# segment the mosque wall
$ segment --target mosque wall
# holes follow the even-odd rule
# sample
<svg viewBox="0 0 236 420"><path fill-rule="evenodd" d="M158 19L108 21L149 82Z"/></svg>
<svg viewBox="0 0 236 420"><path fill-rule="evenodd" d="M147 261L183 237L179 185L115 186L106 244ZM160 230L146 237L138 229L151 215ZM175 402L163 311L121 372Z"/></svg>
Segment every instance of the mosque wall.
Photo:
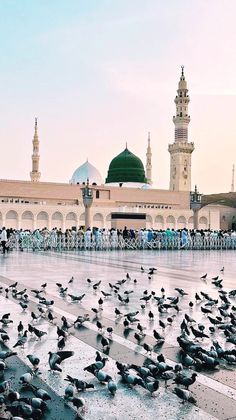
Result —
<svg viewBox="0 0 236 420"><path fill-rule="evenodd" d="M29 201L31 204L35 202L39 204L77 204L82 201L82 193L81 191L82 185L51 183L41 182L33 183L29 181L22 181L0 180L0 200L4 198L23 201ZM94 203L107 205L117 203L130 204L141 204L145 203L149 205L171 206L173 208L189 208L189 192L178 192L174 191L153 189L145 190L138 188L134 188L97 186L93 186L94 192Z"/></svg>
<svg viewBox="0 0 236 420"><path fill-rule="evenodd" d="M19 229L33 229L46 227L50 229L54 227L61 228L63 231L68 228L74 227L79 228L85 221L84 207L81 205L67 205L63 206L53 205L41 205L14 203L1 203L0 208L0 227L4 226ZM159 209L145 209L146 219L146 228L165 229L168 227L172 229L193 228L193 214L191 210ZM112 223L111 213L121 210L117 207L95 206L91 208L91 218L93 227L104 228L112 228ZM220 214L220 210L202 208L199 212L199 228L208 229L206 228L219 229ZM133 212L132 208L126 208L126 212ZM144 213L144 209L140 209L140 213Z"/></svg>

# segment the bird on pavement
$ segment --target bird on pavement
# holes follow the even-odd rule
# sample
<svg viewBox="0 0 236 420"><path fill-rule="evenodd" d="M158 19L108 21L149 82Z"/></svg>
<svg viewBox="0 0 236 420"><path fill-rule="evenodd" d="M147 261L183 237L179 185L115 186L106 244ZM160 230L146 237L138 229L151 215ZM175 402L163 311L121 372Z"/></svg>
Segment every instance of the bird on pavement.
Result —
<svg viewBox="0 0 236 420"><path fill-rule="evenodd" d="M62 372L62 368L60 366L61 362L68 358L72 357L74 354L74 352L72 351L62 351L54 352L54 353L50 351L48 354L49 354L49 361L48 359L49 366L51 371L55 371Z"/></svg>

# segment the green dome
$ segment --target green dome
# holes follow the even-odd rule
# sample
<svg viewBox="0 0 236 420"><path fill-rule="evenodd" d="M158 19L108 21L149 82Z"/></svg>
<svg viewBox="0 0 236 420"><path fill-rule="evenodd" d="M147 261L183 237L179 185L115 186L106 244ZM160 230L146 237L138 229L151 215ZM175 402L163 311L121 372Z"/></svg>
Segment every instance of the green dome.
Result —
<svg viewBox="0 0 236 420"><path fill-rule="evenodd" d="M146 183L145 173L143 164L141 160L126 148L123 152L118 155L111 161L108 171L108 175L106 179L106 183L120 183L127 182L142 183Z"/></svg>

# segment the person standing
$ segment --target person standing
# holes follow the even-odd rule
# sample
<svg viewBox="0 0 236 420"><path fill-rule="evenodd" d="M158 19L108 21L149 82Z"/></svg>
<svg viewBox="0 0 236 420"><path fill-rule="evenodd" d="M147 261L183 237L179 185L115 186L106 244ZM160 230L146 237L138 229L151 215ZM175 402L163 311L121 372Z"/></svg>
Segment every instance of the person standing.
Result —
<svg viewBox="0 0 236 420"><path fill-rule="evenodd" d="M2 230L0 238L3 251L3 254L5 254L6 250L7 236L7 232L4 226L2 229Z"/></svg>

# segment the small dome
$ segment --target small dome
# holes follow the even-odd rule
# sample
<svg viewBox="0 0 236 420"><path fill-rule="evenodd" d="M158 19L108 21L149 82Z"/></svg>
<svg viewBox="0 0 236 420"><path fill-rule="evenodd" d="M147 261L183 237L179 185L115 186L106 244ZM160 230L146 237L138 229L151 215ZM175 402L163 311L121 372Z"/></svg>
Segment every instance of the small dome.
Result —
<svg viewBox="0 0 236 420"><path fill-rule="evenodd" d="M131 152L127 148L112 160L109 166L108 173L106 180L106 183L123 183L127 182L140 183L146 183L145 173L143 164L141 160L135 155Z"/></svg>
<svg viewBox="0 0 236 420"><path fill-rule="evenodd" d="M101 185L103 184L103 180L99 171L91 164L87 160L86 162L75 170L70 181L71 184L82 184L87 182L87 178L88 179L90 184L96 183L97 185Z"/></svg>

